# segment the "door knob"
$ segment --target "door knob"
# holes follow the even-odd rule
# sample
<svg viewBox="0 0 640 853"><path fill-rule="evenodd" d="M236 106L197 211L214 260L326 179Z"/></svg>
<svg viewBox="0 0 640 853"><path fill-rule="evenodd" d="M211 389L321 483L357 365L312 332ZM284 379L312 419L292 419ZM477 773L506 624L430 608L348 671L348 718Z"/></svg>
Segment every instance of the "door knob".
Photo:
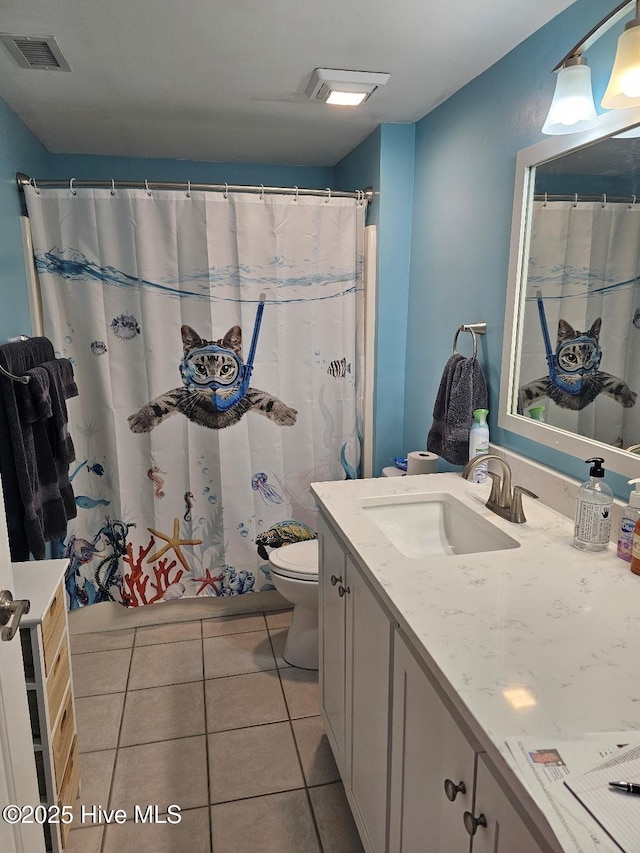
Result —
<svg viewBox="0 0 640 853"><path fill-rule="evenodd" d="M2 590L0 593L0 625L3 626L0 631L0 639L3 641L9 641L16 635L22 615L30 611L30 600L14 600L12 593L8 590ZM7 628L7 624L13 615L13 619L11 623Z"/></svg>
<svg viewBox="0 0 640 853"><path fill-rule="evenodd" d="M477 818L470 811L465 811L463 817L464 826L470 836L474 836L478 828L480 827L487 828L487 819L482 812Z"/></svg>
<svg viewBox="0 0 640 853"><path fill-rule="evenodd" d="M337 576L334 574L332 574L330 580L332 586L336 586L337 585L335 584L342 583L342 576Z"/></svg>
<svg viewBox="0 0 640 853"><path fill-rule="evenodd" d="M444 782L444 788L446 796L451 802L455 801L458 793L465 794L466 792L466 787L463 781L460 782L456 785L451 779L447 778Z"/></svg>
<svg viewBox="0 0 640 853"><path fill-rule="evenodd" d="M340 597L344 597L344 595L350 593L350 587L346 587L346 589L341 583L338 589L338 593Z"/></svg>

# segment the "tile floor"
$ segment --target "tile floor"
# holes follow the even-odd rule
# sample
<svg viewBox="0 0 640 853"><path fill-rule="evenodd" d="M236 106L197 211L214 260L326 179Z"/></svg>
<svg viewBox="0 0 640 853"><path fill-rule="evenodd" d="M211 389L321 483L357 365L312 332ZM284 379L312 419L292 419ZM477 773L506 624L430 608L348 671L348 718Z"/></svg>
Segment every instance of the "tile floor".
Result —
<svg viewBox="0 0 640 853"><path fill-rule="evenodd" d="M134 812L134 806L158 805L163 813L171 803L181 806L180 824L100 823L89 821L71 832L67 853L331 853L363 853L319 714L317 673L289 667L281 657L291 611L230 617L72 636L71 641L82 789L74 814L79 815L83 804Z"/></svg>

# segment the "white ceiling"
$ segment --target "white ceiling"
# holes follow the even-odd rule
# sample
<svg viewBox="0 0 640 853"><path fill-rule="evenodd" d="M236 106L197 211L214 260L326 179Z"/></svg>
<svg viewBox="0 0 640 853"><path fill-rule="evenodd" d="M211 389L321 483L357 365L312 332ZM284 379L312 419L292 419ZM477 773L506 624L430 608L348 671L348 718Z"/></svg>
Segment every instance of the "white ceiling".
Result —
<svg viewBox="0 0 640 853"><path fill-rule="evenodd" d="M18 35L55 36L71 68L71 73L21 69L0 44L0 95L51 152L157 157L217 161L332 166L363 140L381 122L413 122L427 113L573 2L567 0L311 0L0 0L0 31ZM314 67L390 72L390 81L358 109L339 108L308 100L303 93Z"/></svg>

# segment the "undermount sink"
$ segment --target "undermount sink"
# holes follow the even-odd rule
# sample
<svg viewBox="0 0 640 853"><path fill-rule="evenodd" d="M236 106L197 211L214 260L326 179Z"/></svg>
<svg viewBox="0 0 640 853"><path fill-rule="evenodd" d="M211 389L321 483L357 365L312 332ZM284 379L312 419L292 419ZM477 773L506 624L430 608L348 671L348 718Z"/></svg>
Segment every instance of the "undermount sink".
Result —
<svg viewBox="0 0 640 853"><path fill-rule="evenodd" d="M519 548L520 543L448 493L434 493L429 494L397 496L381 498L363 498L360 503L365 513L402 555L412 558L422 558L427 556L460 555Z"/></svg>

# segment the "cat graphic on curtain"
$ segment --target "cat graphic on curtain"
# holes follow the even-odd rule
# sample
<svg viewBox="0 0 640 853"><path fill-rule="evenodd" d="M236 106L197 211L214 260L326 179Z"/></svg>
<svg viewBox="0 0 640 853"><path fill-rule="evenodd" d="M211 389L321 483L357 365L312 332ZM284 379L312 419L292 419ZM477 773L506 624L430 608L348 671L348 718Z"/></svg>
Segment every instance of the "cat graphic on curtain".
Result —
<svg viewBox="0 0 640 853"><path fill-rule="evenodd" d="M152 400L128 418L129 427L135 433L149 432L169 417L180 412L196 424L213 429L220 429L236 424L246 412L253 411L263 415L281 426L293 426L298 412L270 393L249 387L243 393L241 388L242 344L242 333L240 327L236 325L230 328L221 340L215 341L203 340L191 326L183 325L181 329L184 352L184 359L180 367L183 377L184 387L169 390Z"/></svg>
<svg viewBox="0 0 640 853"><path fill-rule="evenodd" d="M541 377L522 386L519 391L518 412L522 412L546 396L564 409L582 410L602 393L617 401L624 408L630 408L636 403L637 395L623 379L598 369L602 353L599 341L602 322L599 317L586 332L577 331L564 319L559 319L554 374Z"/></svg>

